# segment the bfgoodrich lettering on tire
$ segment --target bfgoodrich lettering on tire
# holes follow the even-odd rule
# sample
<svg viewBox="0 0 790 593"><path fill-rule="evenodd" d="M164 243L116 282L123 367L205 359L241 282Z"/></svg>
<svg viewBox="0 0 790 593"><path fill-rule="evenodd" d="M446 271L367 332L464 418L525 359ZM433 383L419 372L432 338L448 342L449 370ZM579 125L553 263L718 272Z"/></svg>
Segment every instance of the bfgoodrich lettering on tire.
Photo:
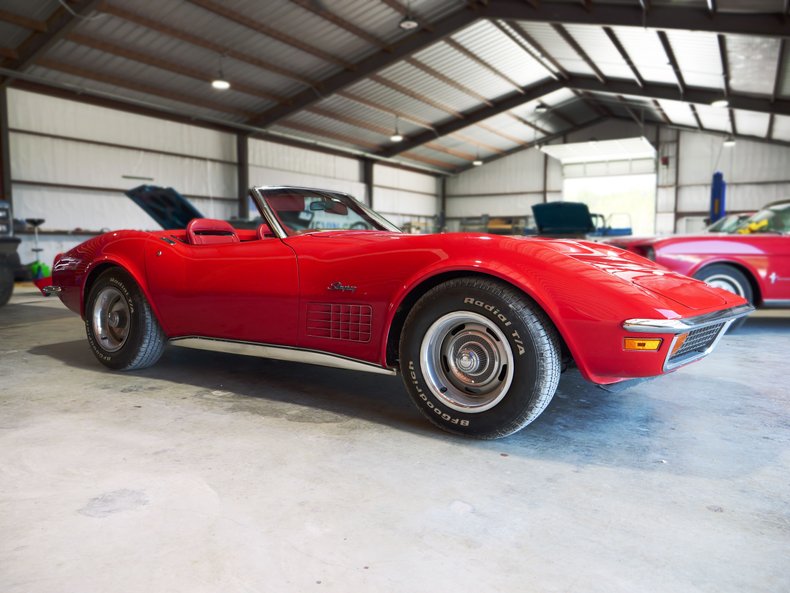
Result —
<svg viewBox="0 0 790 593"><path fill-rule="evenodd" d="M405 384L415 404L434 424L451 432L482 438L496 438L516 432L534 420L546 407L555 393L560 373L560 345L556 329L542 310L528 297L508 284L491 279L459 278L442 284L427 292L415 305L406 320L400 342L400 363Z"/></svg>
<svg viewBox="0 0 790 593"><path fill-rule="evenodd" d="M99 361L108 367L117 370L131 370L144 368L152 365L160 358L166 343L166 338L142 291L131 276L120 268L113 268L101 273L91 288L86 305L85 322L88 341L93 352Z"/></svg>

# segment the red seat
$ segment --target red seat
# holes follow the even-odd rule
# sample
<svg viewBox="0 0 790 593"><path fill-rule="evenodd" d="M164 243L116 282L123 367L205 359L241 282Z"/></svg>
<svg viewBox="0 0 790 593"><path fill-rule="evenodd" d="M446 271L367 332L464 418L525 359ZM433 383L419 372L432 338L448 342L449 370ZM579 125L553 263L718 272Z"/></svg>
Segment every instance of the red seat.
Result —
<svg viewBox="0 0 790 593"><path fill-rule="evenodd" d="M274 235L267 223L262 223L257 227L256 234L257 239L261 239L273 237Z"/></svg>
<svg viewBox="0 0 790 593"><path fill-rule="evenodd" d="M235 230L228 222L220 220L204 218L197 218L190 221L186 229L188 243L195 245L217 244L232 243L238 243L239 239L235 232Z"/></svg>

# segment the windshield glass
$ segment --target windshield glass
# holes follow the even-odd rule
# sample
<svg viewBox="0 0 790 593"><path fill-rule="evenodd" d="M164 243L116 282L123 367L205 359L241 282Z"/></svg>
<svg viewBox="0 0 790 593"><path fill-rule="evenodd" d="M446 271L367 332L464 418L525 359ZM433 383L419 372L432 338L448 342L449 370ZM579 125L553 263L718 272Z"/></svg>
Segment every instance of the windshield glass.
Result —
<svg viewBox="0 0 790 593"><path fill-rule="evenodd" d="M747 219L735 232L739 234L768 233L786 233L790 232L790 202L786 202L768 206Z"/></svg>
<svg viewBox="0 0 790 593"><path fill-rule="evenodd" d="M269 210L287 236L304 233L331 230L371 230L400 231L397 227L356 200L345 194L327 191L302 188L259 188L258 195L262 198L264 209Z"/></svg>
<svg viewBox="0 0 790 593"><path fill-rule="evenodd" d="M717 221L706 228L706 232L717 232L728 233L740 227L743 222L751 215L748 214L730 214Z"/></svg>

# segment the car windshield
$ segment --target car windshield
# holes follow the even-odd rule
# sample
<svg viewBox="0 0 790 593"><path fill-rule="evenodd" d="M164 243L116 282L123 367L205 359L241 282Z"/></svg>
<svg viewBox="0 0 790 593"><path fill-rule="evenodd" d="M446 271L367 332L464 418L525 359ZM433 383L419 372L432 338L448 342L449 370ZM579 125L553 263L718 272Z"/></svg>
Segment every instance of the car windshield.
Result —
<svg viewBox="0 0 790 593"><path fill-rule="evenodd" d="M740 234L771 233L786 233L790 232L790 201L776 204L769 205L744 221L734 232Z"/></svg>
<svg viewBox="0 0 790 593"><path fill-rule="evenodd" d="M730 214L712 224L705 229L708 232L715 232L726 233L731 232L740 227L743 222L750 216L746 214Z"/></svg>
<svg viewBox="0 0 790 593"><path fill-rule="evenodd" d="M399 232L397 227L347 194L312 189L283 187L285 188L261 188L256 191L262 202L262 208L269 211L287 236L311 232L334 230L381 230Z"/></svg>

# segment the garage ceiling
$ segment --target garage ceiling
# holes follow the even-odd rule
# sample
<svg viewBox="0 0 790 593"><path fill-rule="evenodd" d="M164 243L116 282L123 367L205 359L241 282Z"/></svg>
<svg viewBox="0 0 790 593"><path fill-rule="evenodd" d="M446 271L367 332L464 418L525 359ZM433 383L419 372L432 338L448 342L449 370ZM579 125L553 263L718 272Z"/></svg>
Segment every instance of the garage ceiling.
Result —
<svg viewBox="0 0 790 593"><path fill-rule="evenodd" d="M460 2L456 0L154 0L119 1L3 0L0 10L0 74L2 84L31 89L76 92L117 106L122 103L215 124L256 136L277 135L384 158L444 173L463 171L476 160L491 161L609 119L626 119L790 144L790 63L786 39L790 34L790 0L498 0ZM232 86L220 92L209 85L220 73ZM411 31L398 26L408 17L419 24ZM397 131L405 138L399 143L389 139Z"/></svg>

